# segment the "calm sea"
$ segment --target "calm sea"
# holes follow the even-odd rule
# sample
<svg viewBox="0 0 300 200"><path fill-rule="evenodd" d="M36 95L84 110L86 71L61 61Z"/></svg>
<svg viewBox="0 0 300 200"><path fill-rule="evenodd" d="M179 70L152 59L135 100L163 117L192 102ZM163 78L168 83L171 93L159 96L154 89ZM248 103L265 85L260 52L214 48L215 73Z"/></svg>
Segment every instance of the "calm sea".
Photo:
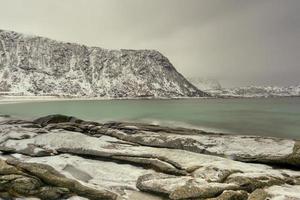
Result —
<svg viewBox="0 0 300 200"><path fill-rule="evenodd" d="M195 99L173 100L84 100L37 102L32 102L12 104L0 104L0 114L7 114L20 117L32 118L50 114L55 114L57 113L75 116L82 119L100 121L125 121L144 122L172 126L197 128L217 132L270 136L274 136L286 138L293 138L300 139L300 98L270 98L268 99Z"/></svg>

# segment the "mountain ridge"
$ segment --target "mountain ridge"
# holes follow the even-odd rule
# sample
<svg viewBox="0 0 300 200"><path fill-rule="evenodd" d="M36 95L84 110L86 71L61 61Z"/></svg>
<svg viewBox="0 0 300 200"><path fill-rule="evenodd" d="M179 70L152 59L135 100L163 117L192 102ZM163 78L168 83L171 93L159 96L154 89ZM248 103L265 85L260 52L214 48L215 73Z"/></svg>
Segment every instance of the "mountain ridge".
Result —
<svg viewBox="0 0 300 200"><path fill-rule="evenodd" d="M256 86L253 85L249 86L242 87L228 88L223 88L219 90L210 90L209 92L213 95L219 96L222 97L242 97L251 98L258 97L256 98L263 97L299 97L300 95L300 85L290 86L286 87L282 86Z"/></svg>
<svg viewBox="0 0 300 200"><path fill-rule="evenodd" d="M206 78L196 77L188 77L187 79L199 89L210 94L215 97L244 98L249 98L272 97L299 97L300 95L300 83L299 85L287 86L263 86L253 85L237 87L228 88L224 87L220 84L218 80Z"/></svg>
<svg viewBox="0 0 300 200"><path fill-rule="evenodd" d="M155 50L131 50L127 49L113 50L106 49L99 47L90 47L76 43L62 42L43 37L19 33L12 31L0 30L0 91L28 95L41 96L46 95L100 97L122 98L139 97L167 98L180 97L198 97L207 96L207 94L198 89L186 80L163 54Z"/></svg>

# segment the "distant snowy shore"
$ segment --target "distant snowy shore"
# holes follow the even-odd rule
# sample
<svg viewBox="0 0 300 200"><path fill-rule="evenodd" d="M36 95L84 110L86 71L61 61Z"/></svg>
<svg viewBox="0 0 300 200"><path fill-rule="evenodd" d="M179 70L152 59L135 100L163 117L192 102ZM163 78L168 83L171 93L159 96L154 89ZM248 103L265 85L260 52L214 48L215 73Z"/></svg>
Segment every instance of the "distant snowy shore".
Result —
<svg viewBox="0 0 300 200"><path fill-rule="evenodd" d="M245 87L227 88L215 89L205 91L207 92L214 96L223 97L244 98L258 98L279 97L300 97L300 85L296 86L283 87L273 86L265 86L267 87L261 86L249 86Z"/></svg>
<svg viewBox="0 0 300 200"><path fill-rule="evenodd" d="M47 96L0 96L0 104L20 103L27 102L38 102L59 101L84 101L97 100L101 101L110 100L170 100L195 99L233 99L238 98L236 99L253 98L279 98L296 97L294 98L300 97L300 95L293 95L295 96L289 95L284 96L282 95L275 95L271 96L265 95L254 95L250 96L242 95L236 95L218 92L211 92L212 96L210 97L179 97L167 98L161 97L157 98L149 97L137 97L119 98L97 97L69 97Z"/></svg>
<svg viewBox="0 0 300 200"><path fill-rule="evenodd" d="M230 98L258 98L281 97L300 97L300 85L288 86L287 87L281 86L248 86L242 87L226 88L222 87L218 80L214 80L216 79L198 78L188 78L189 81L199 89L213 96L213 97Z"/></svg>

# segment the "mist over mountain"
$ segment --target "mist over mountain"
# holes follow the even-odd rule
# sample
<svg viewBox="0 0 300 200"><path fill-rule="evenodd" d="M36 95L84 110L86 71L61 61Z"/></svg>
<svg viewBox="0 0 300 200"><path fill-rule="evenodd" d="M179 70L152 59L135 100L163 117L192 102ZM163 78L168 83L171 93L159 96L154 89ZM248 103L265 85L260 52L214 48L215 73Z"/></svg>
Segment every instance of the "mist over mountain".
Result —
<svg viewBox="0 0 300 200"><path fill-rule="evenodd" d="M187 81L174 67L166 57L159 52L154 50L109 50L97 47L89 47L78 44L61 42L42 37L21 34L11 31L6 31L0 30L0 91L13 94L30 95L48 95L71 96L101 97L116 98L147 97L159 98L178 97L197 97L206 96L206 94L198 89Z"/></svg>
<svg viewBox="0 0 300 200"><path fill-rule="evenodd" d="M199 89L203 91L218 90L220 90L222 87L219 81L215 79L204 78L198 77L188 77L187 79L194 85Z"/></svg>

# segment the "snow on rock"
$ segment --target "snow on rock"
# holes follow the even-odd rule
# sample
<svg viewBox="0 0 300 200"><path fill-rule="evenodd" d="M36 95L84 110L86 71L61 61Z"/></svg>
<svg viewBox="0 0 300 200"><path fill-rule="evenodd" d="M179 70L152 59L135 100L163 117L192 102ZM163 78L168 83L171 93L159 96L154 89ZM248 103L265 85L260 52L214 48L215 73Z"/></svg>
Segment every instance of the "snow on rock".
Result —
<svg viewBox="0 0 300 200"><path fill-rule="evenodd" d="M71 43L60 42L46 38L21 34L16 32L0 30L0 94L15 95L62 96L75 96L121 98L146 97L197 97L206 95L191 84L179 73L176 70L167 58L157 51L153 50L111 50L95 47L89 47L82 45Z"/></svg>
<svg viewBox="0 0 300 200"><path fill-rule="evenodd" d="M296 200L300 199L300 186L298 185L284 185L280 186L273 186L265 190L270 196L270 200L288 200L288 199L292 200Z"/></svg>
<svg viewBox="0 0 300 200"><path fill-rule="evenodd" d="M238 186L234 184L226 183L219 183L207 182L201 179L196 179L192 177L182 177L160 174L148 174L140 177L137 183L137 187L143 191L148 191L160 193L168 195L170 199L178 199L201 198L209 198L217 196L225 190L237 190Z"/></svg>
<svg viewBox="0 0 300 200"><path fill-rule="evenodd" d="M81 183L91 187L98 188L103 188L112 190L116 192L119 192L124 189L129 190L137 190L136 186L136 182L139 177L147 173L153 172L153 170L147 170L140 167L135 166L127 164L119 164L111 161L107 161L95 160L67 154L62 154L53 156L45 157L31 157L25 156L21 157L22 161L33 163L43 163L51 166L69 178L72 178L80 181ZM12 155L17 157L19 155Z"/></svg>
<svg viewBox="0 0 300 200"><path fill-rule="evenodd" d="M158 148L143 146L137 146L123 143L119 140L112 142L109 137L97 138L88 136L77 132L65 131L56 131L58 130L48 133L39 135L29 139L17 140L11 139L6 141L1 144L2 148L15 149L15 152L26 154L28 152L28 148L31 145L45 149L52 150L52 152L62 152L83 155L90 155L107 158L114 157L113 159L126 160L126 157L132 158L136 158L136 160L131 160L132 162L136 161L138 163L143 161L137 159L140 158L144 158L149 160L153 159L162 162L159 164L163 165L162 170L169 172L178 168L189 171L198 167L216 167L221 170L229 170L234 171L242 169L245 172L261 172L279 177L283 177L279 170L272 170L272 168L264 165L243 163L220 157L201 154L175 149Z"/></svg>
<svg viewBox="0 0 300 200"><path fill-rule="evenodd" d="M140 199L155 200L167 198L172 199L208 199L212 198L223 199L233 198L242 199L256 200L255 196L263 194L276 198L297 198L300 182L300 172L290 165L273 165L264 164L262 156L265 148L265 156L272 156L278 160L285 159L287 155L293 162L298 163L300 159L298 141L272 138L236 136L228 135L229 139L225 135L201 132L189 129L163 127L146 124L113 122L102 124L80 120L72 117L54 115L40 118L31 122L22 120L10 120L0 123L0 151L4 153L0 158L0 180L7 178L4 173L16 173L14 166L30 170L29 172L40 177L47 178L43 174L32 171L37 167L44 170L54 169L58 172L49 172L57 181L57 176L66 176L61 180L73 180L78 182L82 187L89 188L95 193L99 190L117 197L118 200L135 200ZM225 156L220 151L229 151L235 149L230 153L246 155L248 150L251 158L247 162L234 160L232 156ZM216 148L220 153L213 155L208 151L200 151L191 146L185 149L189 144L198 145L201 140L203 149ZM243 144L239 146L233 142L235 136ZM88 193L81 193L79 189L76 194L87 198ZM248 144L253 147L241 149ZM176 140L171 140L164 137L174 137ZM273 145L274 153L270 150ZM254 147L259 149L257 154ZM170 146L170 142L177 145ZM67 188L72 189L69 183ZM152 134L154 138L148 138ZM215 140L217 136L221 140ZM8 160L14 158L13 162ZM8 169L7 165L12 165ZM82 198L76 196L72 198ZM144 137L148 139L141 140Z"/></svg>
<svg viewBox="0 0 300 200"><path fill-rule="evenodd" d="M140 129L138 130L129 128L130 123L121 123L113 125L108 123L92 130L96 133L99 133L117 137L130 142L135 142L143 145L170 148L181 149L193 152L206 153L216 155L225 156L235 160L248 161L254 161L268 163L282 163L297 164L289 161L290 156L294 154L294 150L297 145L294 140L273 138L271 137L245 136L239 135L217 134L210 134L202 131L196 130L182 129L176 130L166 127L145 126L136 124L134 125ZM104 129L103 127L109 127L108 129Z"/></svg>

